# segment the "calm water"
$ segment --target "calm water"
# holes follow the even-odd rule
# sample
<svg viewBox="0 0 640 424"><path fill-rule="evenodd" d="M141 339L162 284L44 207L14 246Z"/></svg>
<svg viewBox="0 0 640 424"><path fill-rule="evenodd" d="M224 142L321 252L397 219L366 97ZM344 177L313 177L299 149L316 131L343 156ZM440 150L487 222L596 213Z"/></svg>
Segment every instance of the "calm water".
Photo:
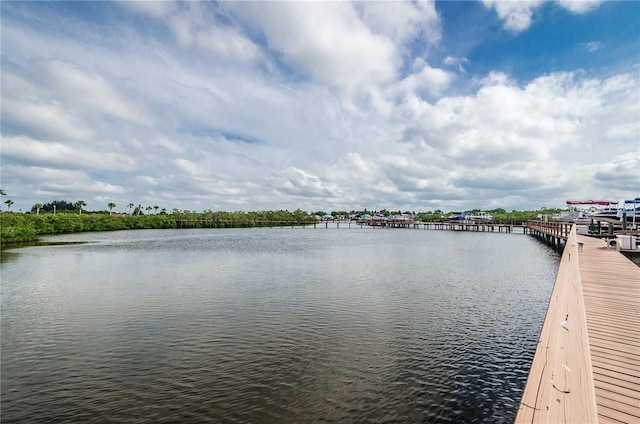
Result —
<svg viewBox="0 0 640 424"><path fill-rule="evenodd" d="M2 251L1 274L1 378L2 422L194 422L198 421L280 423L325 422L510 422L515 415L551 292L559 260L557 254L527 235L472 233L403 229L277 229L139 231L77 234L48 239L57 241L86 240L92 243L33 247Z"/></svg>

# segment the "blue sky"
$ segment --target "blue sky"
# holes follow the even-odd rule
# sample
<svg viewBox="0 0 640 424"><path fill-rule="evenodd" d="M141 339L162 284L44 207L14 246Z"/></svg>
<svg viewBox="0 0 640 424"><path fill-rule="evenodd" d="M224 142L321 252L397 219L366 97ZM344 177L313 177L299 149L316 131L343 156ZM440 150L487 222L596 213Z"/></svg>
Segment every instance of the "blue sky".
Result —
<svg viewBox="0 0 640 424"><path fill-rule="evenodd" d="M192 210L256 210L265 209L342 210L384 208L393 210L526 209L563 206L566 199L587 198L624 199L640 196L640 1L484 1L472 2L2 2L1 186L15 203L11 210L29 210L33 204L61 200L85 200L88 209L101 210L111 201L123 212L129 203Z"/></svg>

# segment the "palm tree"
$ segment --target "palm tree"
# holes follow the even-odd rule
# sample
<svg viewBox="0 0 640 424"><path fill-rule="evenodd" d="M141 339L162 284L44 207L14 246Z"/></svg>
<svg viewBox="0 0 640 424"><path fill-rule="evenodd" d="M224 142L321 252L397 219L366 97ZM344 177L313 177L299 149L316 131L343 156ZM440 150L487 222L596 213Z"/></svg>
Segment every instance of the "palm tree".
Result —
<svg viewBox="0 0 640 424"><path fill-rule="evenodd" d="M81 215L83 206L86 206L86 202L82 201L84 200L80 200L76 202L75 205L79 210L79 215L80 213Z"/></svg>
<svg viewBox="0 0 640 424"><path fill-rule="evenodd" d="M2 189L0 189L0 195L6 195L6 192Z"/></svg>
<svg viewBox="0 0 640 424"><path fill-rule="evenodd" d="M131 214L131 207L132 209L134 205L133 203L129 203L128 206L129 210L129 214Z"/></svg>
<svg viewBox="0 0 640 424"><path fill-rule="evenodd" d="M154 211L155 209L155 214L159 213L158 212L159 206L155 205L157 206L153 206Z"/></svg>
<svg viewBox="0 0 640 424"><path fill-rule="evenodd" d="M7 210L9 211L12 204L13 206L14 202L11 200L7 200L3 203L7 204Z"/></svg>
<svg viewBox="0 0 640 424"><path fill-rule="evenodd" d="M106 206L108 206L110 214L111 216L112 210L112 209L116 207L116 204L112 202L111 202Z"/></svg>
<svg viewBox="0 0 640 424"><path fill-rule="evenodd" d="M33 206L36 208L36 214L39 215L39 212L42 207L42 204L37 203Z"/></svg>
<svg viewBox="0 0 640 424"><path fill-rule="evenodd" d="M140 214L142 210L142 208L140 204L139 204L137 208L136 207L137 215L141 215Z"/></svg>

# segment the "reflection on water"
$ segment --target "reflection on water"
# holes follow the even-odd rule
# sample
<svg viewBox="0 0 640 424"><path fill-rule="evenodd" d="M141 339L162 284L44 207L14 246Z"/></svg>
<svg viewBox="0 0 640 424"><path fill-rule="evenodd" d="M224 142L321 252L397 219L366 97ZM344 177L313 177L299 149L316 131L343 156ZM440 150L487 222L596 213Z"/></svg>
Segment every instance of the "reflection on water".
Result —
<svg viewBox="0 0 640 424"><path fill-rule="evenodd" d="M69 245L82 244L89 243L86 241L30 241L28 242L13 243L2 245L0 248L0 263L2 263L15 260L19 255L20 251L15 249L27 247L36 246L48 246Z"/></svg>
<svg viewBox="0 0 640 424"><path fill-rule="evenodd" d="M29 247L2 253L13 255L2 264L2 422L104 421L333 422L476 422L513 420L551 291L559 257L529 236L390 229L238 229L234 230L173 230L82 234L51 238L55 241L97 241L90 244Z"/></svg>

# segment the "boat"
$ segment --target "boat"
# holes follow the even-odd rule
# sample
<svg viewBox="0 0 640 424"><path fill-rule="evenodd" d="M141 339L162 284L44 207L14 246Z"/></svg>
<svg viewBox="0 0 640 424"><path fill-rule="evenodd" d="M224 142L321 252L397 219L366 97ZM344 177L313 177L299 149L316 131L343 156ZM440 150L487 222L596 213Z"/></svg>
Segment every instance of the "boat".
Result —
<svg viewBox="0 0 640 424"><path fill-rule="evenodd" d="M609 222L615 224L620 222L618 215L620 210L618 207L618 202L609 201L607 205L607 201L600 201L599 207L593 207L587 212L586 217L588 220Z"/></svg>
<svg viewBox="0 0 640 424"><path fill-rule="evenodd" d="M637 198L629 200L624 200L623 207L618 210L617 216L623 226L629 229L634 228L638 228L638 225L640 225L640 198Z"/></svg>
<svg viewBox="0 0 640 424"><path fill-rule="evenodd" d="M470 215L469 219L472 221L477 222L490 222L493 220L493 216L487 212L478 212L478 213Z"/></svg>
<svg viewBox="0 0 640 424"><path fill-rule="evenodd" d="M468 211L463 212L454 212L449 215L442 218L443 221L448 222L474 223L485 223L493 221L493 216L487 212L480 212L472 213Z"/></svg>
<svg viewBox="0 0 640 424"><path fill-rule="evenodd" d="M618 213L619 215L619 208L607 206L597 210L593 212L587 213L587 217L595 220L602 219L606 219L619 220Z"/></svg>
<svg viewBox="0 0 640 424"><path fill-rule="evenodd" d="M461 222L466 220L467 215L463 212L459 213L452 213L449 215L442 217L442 220L446 222Z"/></svg>
<svg viewBox="0 0 640 424"><path fill-rule="evenodd" d="M589 222L591 218L596 219L595 214L602 214L601 218L602 220L605 216L611 219L617 219L618 208L612 208L611 205L617 205L618 201L600 200L567 200L566 203L568 207L567 211L558 215L554 216L554 221L579 223L584 222Z"/></svg>

